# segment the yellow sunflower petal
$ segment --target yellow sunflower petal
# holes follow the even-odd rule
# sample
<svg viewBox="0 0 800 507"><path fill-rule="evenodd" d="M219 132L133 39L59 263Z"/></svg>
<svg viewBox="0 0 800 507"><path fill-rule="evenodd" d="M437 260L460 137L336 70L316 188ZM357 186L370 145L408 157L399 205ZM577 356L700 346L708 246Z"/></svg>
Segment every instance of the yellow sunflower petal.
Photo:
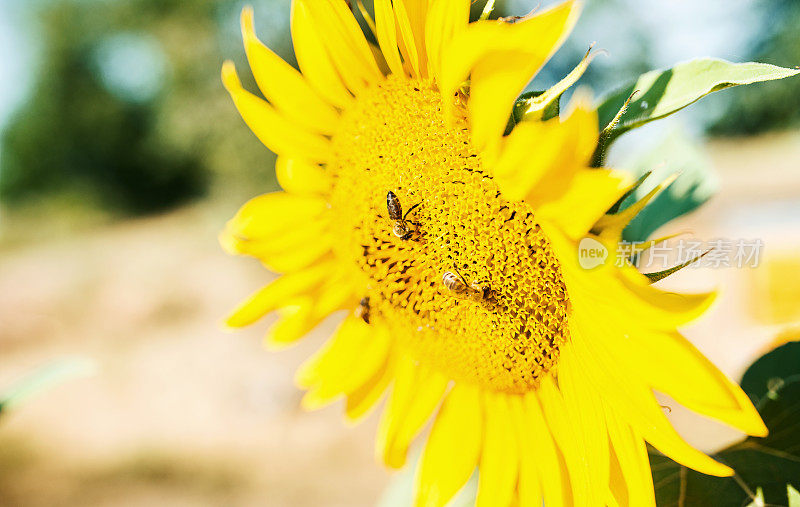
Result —
<svg viewBox="0 0 800 507"><path fill-rule="evenodd" d="M281 306L287 300L297 295L310 292L321 284L329 275L332 265L327 263L314 266L304 270L282 276L253 294L228 316L224 323L228 326L237 328L250 325Z"/></svg>
<svg viewBox="0 0 800 507"><path fill-rule="evenodd" d="M520 467L520 456L519 433L513 422L513 417L507 394L488 392L483 392L483 397L485 409L485 433L479 469L476 507L506 507L512 503Z"/></svg>
<svg viewBox="0 0 800 507"><path fill-rule="evenodd" d="M439 405L446 391L448 381L446 377L435 371L420 367L408 359L401 362L397 368L395 384L389 399L389 403L381 421L377 449L381 454L382 461L392 468L401 468L405 463L409 446Z"/></svg>
<svg viewBox="0 0 800 507"><path fill-rule="evenodd" d="M571 491L575 505L589 505L594 494L590 487L588 468L588 464L584 458L583 450L576 438L578 431L576 420L571 419L561 393L554 383L552 377L548 375L542 379L540 389L535 393L539 400L546 420L563 458L568 472Z"/></svg>
<svg viewBox="0 0 800 507"><path fill-rule="evenodd" d="M667 394L690 409L728 424L748 434L761 437L766 436L767 428L750 400L740 387L732 382L686 339L677 332L668 333L639 331L619 340L619 346L624 347L635 357L630 357L631 363L640 366L640 375L648 381L652 388Z"/></svg>
<svg viewBox="0 0 800 507"><path fill-rule="evenodd" d="M297 61L303 75L315 90L330 103L340 108L344 108L354 99L345 86L334 65L322 41L319 31L305 2L298 0L293 0L292 4L291 25L292 38Z"/></svg>
<svg viewBox="0 0 800 507"><path fill-rule="evenodd" d="M521 200L525 198L546 172L557 168L561 171L559 160L565 156L564 152L571 144L569 124L564 124L555 118L545 122L520 122L504 140L502 150L494 165L494 175L510 199ZM563 178L563 185L568 186L576 168L568 167L561 174Z"/></svg>
<svg viewBox="0 0 800 507"><path fill-rule="evenodd" d="M582 181L573 181L577 173L594 173L609 174L605 171L586 169L592 151L586 148L595 146L597 141L597 113L591 106L580 101L581 106L573 108L572 112L545 122L535 121L526 121L519 123L504 141L498 158L494 165L495 175L509 199L527 200L535 209L548 202L557 202ZM592 211L592 223L602 216L617 199L601 204L604 208ZM598 184L602 190L606 187L598 176ZM622 191L615 194L618 199ZM592 181L585 184L596 184Z"/></svg>
<svg viewBox="0 0 800 507"><path fill-rule="evenodd" d="M561 116L567 118L571 122L576 142L574 159L578 164L589 165L599 140L598 115L591 92L584 88L579 88L575 92Z"/></svg>
<svg viewBox="0 0 800 507"><path fill-rule="evenodd" d="M442 62L441 56L442 50L456 34L466 29L469 22L470 0L432 0L430 5L425 29L426 33L426 43L428 62L433 76L438 83L440 78Z"/></svg>
<svg viewBox="0 0 800 507"><path fill-rule="evenodd" d="M271 237L259 237L252 239L240 235L231 227L227 228L220 236L220 240L228 252L232 254L251 256L257 258L266 266L274 272L283 273L296 271L314 263L319 260L330 252L335 241L335 237L329 229L329 220L321 220L310 223L298 224L296 229L282 232Z"/></svg>
<svg viewBox="0 0 800 507"><path fill-rule="evenodd" d="M299 225L311 223L319 219L327 208L326 200L310 196L298 196L289 194L285 192L273 192L252 198L241 207L233 218L226 224L226 228L230 233L245 239L267 238L273 235L282 233L295 228Z"/></svg>
<svg viewBox="0 0 800 507"><path fill-rule="evenodd" d="M346 422L349 424L356 424L370 413L384 394L393 376L393 366L392 353L390 353L383 365L379 367L370 379L359 388L348 394L346 404Z"/></svg>
<svg viewBox="0 0 800 507"><path fill-rule="evenodd" d="M594 389L584 370L585 365L581 364L573 351L573 346L561 351L558 370L558 380L559 388L563 394L566 408L580 431L575 436L581 444L587 463L591 464L588 468L590 483L593 491L601 491L608 486L609 479L609 463L610 457L608 445L608 436L604 413L600 402L601 398ZM576 341L584 341L592 338L575 332L572 338Z"/></svg>
<svg viewBox="0 0 800 507"><path fill-rule="evenodd" d="M324 346L302 364L295 374L295 384L300 388L309 389L320 383L332 374L343 368L340 361L348 364L354 359L357 352L364 344L368 338L368 334L363 332L353 316L348 316L337 328L333 335Z"/></svg>
<svg viewBox="0 0 800 507"><path fill-rule="evenodd" d="M530 158L538 163L539 167L534 169L530 161L522 171L533 172L537 177L536 183L527 193L525 198L535 206L560 199L573 185L571 178L581 170L586 170L592 151L586 152L586 145L595 146L597 141L597 112L589 107L579 107L569 113L545 123L561 130L563 134L557 147L563 152L551 158L550 164L545 160L539 160L539 156ZM537 140L537 146L544 143Z"/></svg>
<svg viewBox="0 0 800 507"><path fill-rule="evenodd" d="M382 75L371 50L356 20L345 4L339 0L295 0L295 3L304 5L318 30L320 38L339 75L348 88L355 94L364 89L367 85L380 79Z"/></svg>
<svg viewBox="0 0 800 507"><path fill-rule="evenodd" d="M575 175L565 193L557 200L543 203L537 209L539 216L556 224L572 239L579 240L587 234L595 222L623 195L630 180L628 176L624 173L599 169L581 169Z"/></svg>
<svg viewBox="0 0 800 507"><path fill-rule="evenodd" d="M427 67L428 63L427 58L425 40L425 31L430 0L403 0L404 2L406 11L408 15L409 23L417 50L419 61L419 67L424 77L427 77Z"/></svg>
<svg viewBox="0 0 800 507"><path fill-rule="evenodd" d="M222 68L222 79L225 87L231 96L240 114L248 126L264 145L277 154L320 162L326 162L330 156L330 142L322 136L309 132L303 127L279 114L273 107L263 100L248 92L243 88L232 62L226 61Z"/></svg>
<svg viewBox="0 0 800 507"><path fill-rule="evenodd" d="M338 120L338 113L311 88L303 76L263 44L254 33L253 7L247 7L242 10L241 21L245 49L253 74L260 89L273 106L289 118L310 131L325 134L331 134L335 131Z"/></svg>
<svg viewBox="0 0 800 507"><path fill-rule="evenodd" d="M535 460L540 459L535 441L539 437L534 428L529 427L522 398L518 396L513 396L509 398L512 420L515 426L515 432L518 436L520 448L520 456L518 488L520 504L533 506L542 505L543 501L543 487L542 478L539 473L539 467Z"/></svg>
<svg viewBox="0 0 800 507"><path fill-rule="evenodd" d="M636 436L628 426L621 421L612 408L606 407L605 413L609 432L609 436L617 462L623 484L623 488L626 492L627 502L623 505L633 505L645 507L655 507L655 499L652 476L650 470L649 460L644 440Z"/></svg>
<svg viewBox="0 0 800 507"><path fill-rule="evenodd" d="M278 311L280 318L268 331L265 340L265 345L271 349L281 349L291 345L309 332L335 311L350 308L355 304L356 299L353 287L347 284L347 278L341 274L337 274L317 289L310 295L297 297L286 302Z"/></svg>
<svg viewBox="0 0 800 507"><path fill-rule="evenodd" d="M285 157L278 157L275 169L278 182L285 191L293 194L306 195L325 195L330 191L332 184L332 179L328 173L317 164L313 164L297 159L292 159Z"/></svg>
<svg viewBox="0 0 800 507"><path fill-rule="evenodd" d="M568 1L513 24L494 21L481 21L474 23L451 40L442 54L442 92L446 101L453 95L468 75L472 74L470 92L469 113L474 145L479 149L496 144L503 134L515 100L527 84L561 44L574 25L579 10L575 1Z"/></svg>
<svg viewBox="0 0 800 507"><path fill-rule="evenodd" d="M597 315L603 320L614 320L622 325L629 321L643 323L652 329L673 330L687 324L703 313L713 301L715 293L693 294L680 294L664 292L646 283L646 277L631 268L616 268L614 259L610 258L603 264L588 271L579 265L577 253L577 242L567 239L561 229L543 218L539 221L547 234L560 262L573 305L581 307L587 313ZM612 256L613 245L607 245Z"/></svg>
<svg viewBox="0 0 800 507"><path fill-rule="evenodd" d="M242 255L249 255L257 258L269 270L276 273L292 273L320 262L325 262L331 255L331 249L335 239L333 233L327 233L323 235L313 236L310 242L305 242L298 244L296 249L288 250L282 250L262 249L257 246L259 242L254 242L249 246L239 242L238 247ZM253 246L252 250L247 247Z"/></svg>
<svg viewBox="0 0 800 507"><path fill-rule="evenodd" d="M367 324L359 317L350 315L339 327L331 340L332 343L303 365L298 373L298 382L310 388L302 400L302 406L307 409L315 409L323 407L342 395L355 391L369 381L384 363L389 349L390 339L385 329Z"/></svg>
<svg viewBox="0 0 800 507"><path fill-rule="evenodd" d="M309 332L318 322L312 318L313 312L313 298L306 296L299 296L284 302L282 307L278 309L279 319L269 328L265 337L265 345L272 349L277 349L285 347L295 342Z"/></svg>
<svg viewBox="0 0 800 507"><path fill-rule="evenodd" d="M359 287L353 285L351 274L344 270L331 273L329 279L319 290L315 295L315 307L314 316L323 318L338 310L355 308L359 299Z"/></svg>
<svg viewBox="0 0 800 507"><path fill-rule="evenodd" d="M652 393L638 377L630 372L620 372L620 363L596 340L584 340L574 342L571 348L579 357L583 373L595 388L604 394L608 404L616 408L624 419L628 421L632 428L655 447L672 459L688 467L709 475L720 476L729 476L733 473L731 469L692 447L681 438L669 422ZM602 334L605 331L601 328L595 331Z"/></svg>
<svg viewBox="0 0 800 507"><path fill-rule="evenodd" d="M483 431L482 407L479 388L469 385L456 385L450 392L437 416L421 459L417 477L417 493L415 505L428 507L445 505L464 485L472 474L479 460Z"/></svg>
<svg viewBox="0 0 800 507"><path fill-rule="evenodd" d="M255 257L271 270L280 273L294 272L320 261L330 254L335 241L335 236L329 228L330 219L322 216L310 221L300 221L276 226L276 230L271 234L264 234L262 227L253 227L254 222L240 220L245 213L241 213L229 222L226 228L220 235L220 242L228 253ZM271 199L272 203L281 199ZM261 225L258 221L255 225Z"/></svg>
<svg viewBox="0 0 800 507"><path fill-rule="evenodd" d="M284 231L272 237L260 237L252 238L241 235L232 227L226 228L221 235L221 240L229 253L259 257L268 257L272 254L278 257L288 255L287 249L294 251L308 247L313 247L317 238L321 236L327 251L333 242L324 237L329 220L320 220L320 223L299 224L297 229Z"/></svg>
<svg viewBox="0 0 800 507"><path fill-rule="evenodd" d="M566 478L562 476L557 447L545 419L537 397L530 393L524 397L523 405L525 426L527 430L524 438L530 438L531 447L536 451L531 455L523 456L523 469L527 460L532 461L531 465L537 469L542 485L544 502L549 507L556 507L568 504L563 494L564 484Z"/></svg>
<svg viewBox="0 0 800 507"><path fill-rule="evenodd" d="M408 12L406 8L404 0L393 0L394 11L397 22L397 29L399 34L400 50L406 63L411 67L413 76L418 77L422 76L420 65L420 57Z"/></svg>
<svg viewBox="0 0 800 507"><path fill-rule="evenodd" d="M404 75L403 66L398 48L397 33L394 12L392 7L391 0L374 0L374 6L377 32L376 36L382 52L390 69L393 74L400 75Z"/></svg>
<svg viewBox="0 0 800 507"><path fill-rule="evenodd" d="M695 320L707 311L716 298L717 291L693 294L677 293L662 290L652 285L647 278L630 265L613 271L617 278L621 283L621 293L635 296L636 302L632 304L644 315L649 315L652 320L651 325L663 329L674 329L679 328ZM613 289L618 290L613 284L609 284Z"/></svg>
<svg viewBox="0 0 800 507"><path fill-rule="evenodd" d="M615 450L612 445L611 461L610 468L610 480L609 487L613 501L609 501L609 506L616 506L621 505L625 506L630 504L628 492L624 477L621 470Z"/></svg>

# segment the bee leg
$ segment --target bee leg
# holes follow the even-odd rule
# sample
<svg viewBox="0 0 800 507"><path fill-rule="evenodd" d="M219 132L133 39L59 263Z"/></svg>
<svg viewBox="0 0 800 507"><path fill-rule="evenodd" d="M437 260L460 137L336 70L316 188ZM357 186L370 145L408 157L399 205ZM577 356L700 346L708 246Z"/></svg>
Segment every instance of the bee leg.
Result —
<svg viewBox="0 0 800 507"><path fill-rule="evenodd" d="M403 221L408 216L411 211L418 207L423 203L421 202L419 202L407 210L403 216Z"/></svg>

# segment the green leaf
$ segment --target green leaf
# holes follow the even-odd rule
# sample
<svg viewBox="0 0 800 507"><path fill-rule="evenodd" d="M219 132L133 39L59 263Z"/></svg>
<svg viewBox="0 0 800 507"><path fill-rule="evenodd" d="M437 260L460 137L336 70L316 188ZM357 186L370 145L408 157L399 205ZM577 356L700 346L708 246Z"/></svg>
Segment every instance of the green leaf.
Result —
<svg viewBox="0 0 800 507"><path fill-rule="evenodd" d="M606 127L634 91L638 93L618 123L609 134L604 149L617 137L627 131L641 126L651 121L663 118L680 110L710 93L735 86L785 78L799 74L800 70L753 62L737 64L718 59L708 58L701 58L678 64L669 69L652 71L640 76L637 81L614 91L602 99L598 108L600 129Z"/></svg>
<svg viewBox="0 0 800 507"><path fill-rule="evenodd" d="M622 210L639 200L652 190L656 185L675 173L680 173L676 181L652 200L631 222L623 232L623 238L627 241L645 241L660 227L672 220L699 207L715 194L719 185L716 175L712 172L710 163L700 146L690 140L680 131L676 130L664 138L658 146L628 166L622 165L635 177L642 176L652 171L652 175L636 188L634 192L624 200L618 208Z"/></svg>
<svg viewBox="0 0 800 507"><path fill-rule="evenodd" d="M722 478L707 476L686 468L659 454L651 453L650 457L658 507L673 506L742 505L750 504L761 491L765 505L789 505L791 492L787 487L800 481L800 380L790 380L800 369L794 347L783 346L756 361L746 375L754 380L747 385L755 389L747 394L756 399L763 390L762 382L754 379L763 379L772 375L761 370L770 364L783 366L795 359L793 372L786 369L774 373L786 381L772 391L770 396L762 395L757 408L770 432L766 438L749 437L717 453L714 457L736 470L736 477ZM775 356L788 355L777 360Z"/></svg>
<svg viewBox="0 0 800 507"><path fill-rule="evenodd" d="M759 405L765 397L774 396L775 391L785 384L800 381L800 342L790 342L775 349L760 358L748 368L741 382L741 386L750 397L754 404Z"/></svg>

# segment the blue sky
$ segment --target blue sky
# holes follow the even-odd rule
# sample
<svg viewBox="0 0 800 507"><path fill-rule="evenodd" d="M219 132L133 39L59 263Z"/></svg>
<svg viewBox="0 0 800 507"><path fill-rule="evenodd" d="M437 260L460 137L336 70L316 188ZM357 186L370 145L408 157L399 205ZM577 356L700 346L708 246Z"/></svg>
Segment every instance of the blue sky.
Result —
<svg viewBox="0 0 800 507"><path fill-rule="evenodd" d="M25 28L25 14L22 6L24 2L16 0L0 0L0 77L0 121L0 128L4 125L9 115L13 110L24 98L30 87L32 80L31 66L29 62L35 52L33 46L34 42Z"/></svg>

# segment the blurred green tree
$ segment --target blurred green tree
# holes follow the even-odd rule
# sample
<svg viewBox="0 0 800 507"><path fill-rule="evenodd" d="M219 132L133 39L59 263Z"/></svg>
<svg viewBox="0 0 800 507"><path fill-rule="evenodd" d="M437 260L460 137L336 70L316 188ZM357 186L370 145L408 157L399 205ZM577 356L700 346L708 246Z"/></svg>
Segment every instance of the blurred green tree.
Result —
<svg viewBox="0 0 800 507"><path fill-rule="evenodd" d="M173 0L129 0L122 2L59 0L35 7L41 52L36 80L30 98L9 123L3 135L0 174L0 200L9 207L56 195L78 195L82 200L124 214L140 214L167 208L205 194L211 183L223 194L237 193L236 188L265 191L275 188L271 155L250 135L222 88L218 73L224 54L243 62L241 46L220 48L225 39L235 40L240 3L221 0L198 0L190 3ZM244 65L239 65L246 83L253 83ZM276 50L285 54L288 48L285 42ZM274 0L264 0L263 5L283 4Z"/></svg>
<svg viewBox="0 0 800 507"><path fill-rule="evenodd" d="M782 82L765 83L757 87L745 87L729 92L725 109L719 120L711 124L707 130L713 135L750 135L771 130L800 126L800 79L791 79ZM792 68L800 65L800 38L797 31L800 26L800 3L796 0L762 0L755 5L763 13L759 42L753 46L752 52L744 57L745 60L756 61Z"/></svg>

